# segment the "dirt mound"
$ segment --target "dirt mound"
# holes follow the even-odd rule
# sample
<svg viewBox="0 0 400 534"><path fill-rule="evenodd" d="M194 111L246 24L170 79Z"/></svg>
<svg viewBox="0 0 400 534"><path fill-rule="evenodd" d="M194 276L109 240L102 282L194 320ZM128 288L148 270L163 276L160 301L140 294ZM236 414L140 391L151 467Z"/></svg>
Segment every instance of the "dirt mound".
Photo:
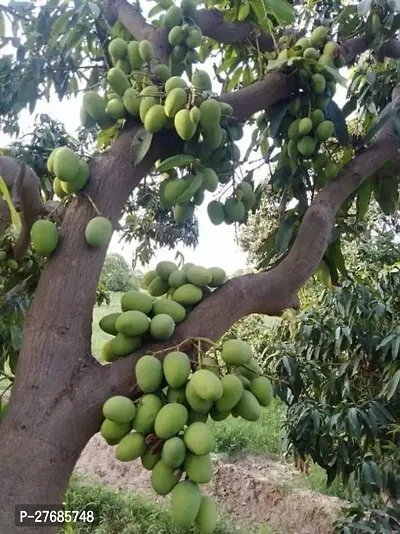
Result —
<svg viewBox="0 0 400 534"><path fill-rule="evenodd" d="M289 466L281 462L269 460L252 455L240 460L226 462L214 457L214 480L203 488L205 492L213 495L231 520L243 521L254 525L269 524L275 533L294 534L328 534L331 530L331 524L337 518L344 503L336 498L327 496L308 490L301 489L300 474ZM96 478L106 485L119 490L145 493L150 498L158 502L166 502L163 498L156 496L150 487L149 472L144 470L139 461L124 464L115 460L113 448L107 446L97 434L92 439L84 451L76 467L76 472Z"/></svg>

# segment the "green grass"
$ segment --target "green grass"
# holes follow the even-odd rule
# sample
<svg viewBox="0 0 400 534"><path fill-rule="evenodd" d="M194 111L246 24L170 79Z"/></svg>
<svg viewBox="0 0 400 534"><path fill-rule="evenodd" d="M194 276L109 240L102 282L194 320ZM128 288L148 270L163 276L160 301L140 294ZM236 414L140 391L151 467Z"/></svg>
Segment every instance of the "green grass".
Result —
<svg viewBox="0 0 400 534"><path fill-rule="evenodd" d="M95 521L90 524L73 524L62 527L58 534L188 534L187 529L183 530L177 527L166 508L146 500L142 495L115 491L100 485L75 476L71 481L66 497L66 510L93 510ZM234 534L237 530L237 524L233 528L224 517L220 516L215 534ZM255 531L245 525L243 531L250 534L274 534L267 525L263 525ZM195 532L194 528L191 532Z"/></svg>
<svg viewBox="0 0 400 534"><path fill-rule="evenodd" d="M283 405L278 401L273 401L271 405L267 408L262 410L262 414L260 418L256 423L244 421L243 419L230 416L227 420L220 422L211 421L211 423L216 442L216 452L229 454L230 456L246 452L250 453L263 454L270 456L277 456L282 452L281 439L281 430L283 418Z"/></svg>

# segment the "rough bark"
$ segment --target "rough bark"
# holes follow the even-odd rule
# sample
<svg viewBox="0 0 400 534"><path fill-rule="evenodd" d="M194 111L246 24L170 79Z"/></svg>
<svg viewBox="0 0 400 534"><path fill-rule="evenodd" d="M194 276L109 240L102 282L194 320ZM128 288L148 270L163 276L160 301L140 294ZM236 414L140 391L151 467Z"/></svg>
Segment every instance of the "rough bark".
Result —
<svg viewBox="0 0 400 534"><path fill-rule="evenodd" d="M89 438L98 430L101 418L101 405L109 396L117 393L133 395L134 378L133 373L134 361L144 352L164 349L170 343L148 346L142 351L113 364L102 367L92 358L90 349L92 314L97 284L106 250L89 249L84 240L84 230L87 223L95 214L87 195L94 201L101 213L116 223L132 190L149 171L155 160L174 152L175 140L171 133L156 136L151 149L143 162L134 170L130 160L130 146L136 127L128 127L117 139L110 150L95 159L90 166L91 178L87 190L77 198L67 210L62 226L60 247L46 265L26 320L16 379L7 416L0 430L0 507L1 527L4 534L35 533L36 529L15 529L14 524L14 504L60 503L76 460ZM173 341L177 343L189 337L204 336L216 341L236 320L250 313L279 314L284 308L298 306L296 292L314 272L328 244L335 214L346 197L387 160L397 157L397 144L387 128L377 141L345 167L338 179L319 193L305 216L293 247L285 260L272 270L231 280L194 309L187 320L177 330ZM223 98L234 106L235 115L243 120L254 112L289 96L294 89L288 79L274 74L246 89ZM109 2L112 16L118 16L125 25L128 16L127 1ZM151 35L149 27L136 19L128 24L134 24L141 37ZM162 43L162 32L155 32L152 37ZM49 534L55 529L45 528L40 532Z"/></svg>

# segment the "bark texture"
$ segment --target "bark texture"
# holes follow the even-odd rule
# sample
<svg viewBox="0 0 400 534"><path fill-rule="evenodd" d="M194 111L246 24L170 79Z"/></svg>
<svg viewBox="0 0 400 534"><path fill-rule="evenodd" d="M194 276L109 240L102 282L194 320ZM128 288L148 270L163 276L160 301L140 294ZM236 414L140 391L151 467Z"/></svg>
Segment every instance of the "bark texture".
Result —
<svg viewBox="0 0 400 534"><path fill-rule="evenodd" d="M131 192L149 171L156 160L176 152L176 138L169 132L155 136L151 149L142 163L134 169L131 163L130 145L138 126L127 126L106 153L97 157L90 166L90 181L87 189L68 207L61 229L61 243L56 252L47 263L26 319L16 379L7 415L0 429L0 521L2 534L35 533L37 529L17 529L14 525L14 504L44 504L61 502L74 466L85 444L98 429L101 421L101 406L110 395L119 394L134 396L134 362L145 352L159 351L162 358L166 348L188 338L200 336L216 340L240 318L251 313L280 314L285 308L298 306L297 292L316 269L329 242L335 215L343 202L362 182L387 161L398 157L397 144L389 123L373 145L358 155L343 170L336 181L330 184L317 195L304 218L295 242L288 256L276 267L266 272L238 277L225 284L194 309L187 320L177 328L174 339L163 344L154 344L124 359L107 366L100 366L91 355L91 322L96 289L106 250L88 248L84 238L85 225L95 214L89 195L102 214L116 223ZM222 97L233 106L235 115L243 121L255 112L289 97L296 89L291 78L275 73L249 87ZM108 20L120 19L137 38L150 37L155 44L157 59L165 56L165 35L163 31L153 30L126 0L106 1ZM219 21L218 36L223 43L232 38L233 28L220 20L216 13L208 14L200 10L198 21L211 37L214 30L210 20L216 17ZM238 38L247 38L248 27L234 22ZM49 534L56 529L44 528L41 534Z"/></svg>

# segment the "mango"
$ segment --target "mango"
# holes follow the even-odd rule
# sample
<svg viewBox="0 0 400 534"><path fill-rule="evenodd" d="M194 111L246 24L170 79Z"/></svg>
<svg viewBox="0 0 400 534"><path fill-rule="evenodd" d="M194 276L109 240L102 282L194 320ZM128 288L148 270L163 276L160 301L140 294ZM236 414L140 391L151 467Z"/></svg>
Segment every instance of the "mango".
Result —
<svg viewBox="0 0 400 534"><path fill-rule="evenodd" d="M144 453L146 448L145 439L143 435L137 432L133 432L123 437L121 441L117 444L116 451L116 459L120 461L132 461L140 457Z"/></svg>
<svg viewBox="0 0 400 534"><path fill-rule="evenodd" d="M79 158L70 148L66 147L60 147L56 152L54 156L54 162L53 166L55 175L60 180L66 182L74 180L77 176L80 170L79 165Z"/></svg>
<svg viewBox="0 0 400 534"><path fill-rule="evenodd" d="M170 30L175 27L180 25L182 23L183 17L183 9L177 6L173 5L168 8L168 9L164 16L163 23L164 27Z"/></svg>
<svg viewBox="0 0 400 534"><path fill-rule="evenodd" d="M189 405L194 411L202 414L206 414L210 410L212 405L212 401L205 400L198 396L190 380L187 384L185 392L187 401Z"/></svg>
<svg viewBox="0 0 400 534"><path fill-rule="evenodd" d="M79 162L79 170L77 176L72 180L67 182L61 181L60 183L62 188L66 194L71 194L82 190L85 186L89 178L89 168L87 163L82 158Z"/></svg>
<svg viewBox="0 0 400 534"><path fill-rule="evenodd" d="M171 273L172 273L178 269L177 265L174 262L170 261L162 261L157 264L156 269L157 275L163 280L168 280Z"/></svg>
<svg viewBox="0 0 400 534"><path fill-rule="evenodd" d="M193 123L197 125L199 123L201 115L201 113L198 107L197 106L193 106L190 110L190 119L191 119Z"/></svg>
<svg viewBox="0 0 400 534"><path fill-rule="evenodd" d="M136 382L140 389L145 393L151 393L159 388L163 380L162 365L161 361L150 355L144 355L137 362L135 368ZM128 314L132 312L124 312Z"/></svg>
<svg viewBox="0 0 400 534"><path fill-rule="evenodd" d="M242 382L236 375L229 374L222 377L220 381L222 385L223 391L222 396L215 402L215 406L218 411L223 412L228 412L238 403L242 396L244 388Z"/></svg>
<svg viewBox="0 0 400 534"><path fill-rule="evenodd" d="M224 420L232 413L229 411L219 411L213 406L210 412L210 415L213 420L219 422Z"/></svg>
<svg viewBox="0 0 400 534"><path fill-rule="evenodd" d="M317 28L312 31L309 41L311 47L318 47L320 44L326 37L328 33L328 28L324 26L318 26Z"/></svg>
<svg viewBox="0 0 400 534"><path fill-rule="evenodd" d="M193 49L194 49L200 46L202 42L202 38L203 36L201 30L195 28L191 28L193 29L190 29L185 41L188 48Z"/></svg>
<svg viewBox="0 0 400 534"><path fill-rule="evenodd" d="M109 445L115 445L125 436L130 432L130 424L126 423L127 424L121 424L105 419L101 426L100 432L101 434Z"/></svg>
<svg viewBox="0 0 400 534"><path fill-rule="evenodd" d="M64 190L62 186L62 184L64 184L67 182L61 182L56 176L53 181L53 191L56 196L60 198L62 198L66 196L67 194Z"/></svg>
<svg viewBox="0 0 400 534"><path fill-rule="evenodd" d="M136 407L132 400L126 397L122 396L115 396L110 398L104 403L102 411L104 417L107 419L120 424L125 424L130 422L134 419L136 412Z"/></svg>
<svg viewBox="0 0 400 534"><path fill-rule="evenodd" d="M168 291L169 287L169 285L167 281L163 280L158 276L156 276L151 282L149 286L148 287L148 291L150 295L154 297L158 297L163 295Z"/></svg>
<svg viewBox="0 0 400 534"><path fill-rule="evenodd" d="M248 390L244 390L241 398L237 404L236 403L235 409L240 416L244 419L248 421L256 421L260 418L261 412L260 404L255 396Z"/></svg>
<svg viewBox="0 0 400 534"><path fill-rule="evenodd" d="M324 114L322 110L318 109L312 111L310 117L312 121L313 127L315 128L325 120Z"/></svg>
<svg viewBox="0 0 400 534"><path fill-rule="evenodd" d="M180 63L184 61L186 54L186 47L182 45L178 45L172 48L171 56L172 60L174 65L175 63L175 70L173 69L174 75ZM184 69L183 70L178 73L183 73Z"/></svg>
<svg viewBox="0 0 400 534"><path fill-rule="evenodd" d="M141 335L145 333L149 329L150 323L147 315L140 311L136 310L130 310L122 313L117 319L115 324L117 331L125 335L134 337Z"/></svg>
<svg viewBox="0 0 400 534"><path fill-rule="evenodd" d="M325 141L328 139L333 136L334 130L334 124L332 121L326 120L324 121L318 125L316 132L316 135L319 141Z"/></svg>
<svg viewBox="0 0 400 534"><path fill-rule="evenodd" d="M201 456L188 452L185 459L184 466L185 471L190 480L200 484L204 484L210 482L212 478L213 472L212 463L210 454L202 455Z"/></svg>
<svg viewBox="0 0 400 534"><path fill-rule="evenodd" d="M305 136L299 140L297 144L297 148L300 154L304 156L311 156L314 152L316 147L316 143L315 139L309 136Z"/></svg>
<svg viewBox="0 0 400 534"><path fill-rule="evenodd" d="M147 40L143 40L139 42L139 52L140 56L145 63L149 63L153 60L154 54L153 46L151 42Z"/></svg>
<svg viewBox="0 0 400 534"><path fill-rule="evenodd" d="M173 388L179 388L185 385L190 373L191 369L191 363L189 357L185 353L178 351L173 351L166 356L163 361L163 369L164 375L169 385Z"/></svg>
<svg viewBox="0 0 400 534"><path fill-rule="evenodd" d="M186 316L186 311L184 307L176 302L172 300L164 298L160 298L155 301L153 305L153 314L155 315L166 314L170 316L177 325L184 320Z"/></svg>
<svg viewBox="0 0 400 534"><path fill-rule="evenodd" d="M179 204L173 207L173 217L175 222L181 224L185 223L187 221L191 221L193 217L195 206L195 205L191 203L189 204L185 204L181 205Z"/></svg>
<svg viewBox="0 0 400 534"><path fill-rule="evenodd" d="M176 524L183 528L189 528L194 522L200 508L201 498L201 493L198 485L190 480L186 480L176 485L172 491L171 498L171 514Z"/></svg>
<svg viewBox="0 0 400 534"><path fill-rule="evenodd" d="M200 104L199 109L201 114L199 123L201 127L204 132L208 132L215 129L219 124L221 116L221 109L217 100L213 99L208 99Z"/></svg>
<svg viewBox="0 0 400 534"><path fill-rule="evenodd" d="M188 418L188 411L186 407L178 403L169 403L162 407L156 417L154 427L156 435L160 438L165 440L170 438L182 430L186 423Z"/></svg>
<svg viewBox="0 0 400 534"><path fill-rule="evenodd" d="M146 447L145 451L141 456L141 462L143 467L147 470L152 471L157 463L160 459L161 457L160 452L152 452L152 445Z"/></svg>
<svg viewBox="0 0 400 534"><path fill-rule="evenodd" d="M151 271L146 272L143 277L143 284L145 288L149 287L150 283L157 277L157 273L155 270L151 270Z"/></svg>
<svg viewBox="0 0 400 534"><path fill-rule="evenodd" d="M185 387L178 388L176 389L169 386L167 389L167 398L168 402L175 402L181 404L187 405L186 393L185 392Z"/></svg>
<svg viewBox="0 0 400 534"><path fill-rule="evenodd" d="M300 135L302 136L306 135L311 131L312 127L312 122L310 118L308 117L304 117L306 118L301 119L298 126Z"/></svg>
<svg viewBox="0 0 400 534"><path fill-rule="evenodd" d="M185 36L184 32L181 26L174 26L170 31L168 35L168 40L171 46L176 46L180 44L183 40Z"/></svg>
<svg viewBox="0 0 400 534"><path fill-rule="evenodd" d="M197 515L195 519L195 524L200 534L213 534L216 528L217 520L217 510L216 505L214 501L211 496L206 495L202 495L201 500L200 507Z"/></svg>
<svg viewBox="0 0 400 534"><path fill-rule="evenodd" d="M201 300L203 296L202 290L198 287L192 284L185 284L176 289L174 293L173 300L184 306L189 306L197 304Z"/></svg>
<svg viewBox="0 0 400 534"><path fill-rule="evenodd" d="M190 283L191 283L199 287L205 286L212 282L212 276L211 272L207 269L203 267L197 266L193 266L187 270L186 275Z"/></svg>
<svg viewBox="0 0 400 534"><path fill-rule="evenodd" d="M230 339L223 344L221 354L222 360L228 365L233 365L237 366L246 364L252 359L253 355L252 349L250 345L242 340L236 339Z"/></svg>
<svg viewBox="0 0 400 534"><path fill-rule="evenodd" d="M131 311L136 310L141 312L147 315L151 312L153 305L153 300L150 296L143 292L137 291L131 291L123 294L121 298L121 308L123 312Z"/></svg>
<svg viewBox="0 0 400 534"><path fill-rule="evenodd" d="M117 67L112 67L108 72L107 76L107 80L110 86L114 92L118 95L122 97L124 96L125 91L131 87L131 85L126 75L122 70Z"/></svg>
<svg viewBox="0 0 400 534"><path fill-rule="evenodd" d="M169 315L165 314L158 314L151 320L150 325L150 333L153 338L157 340L164 340L169 339L173 335L175 328L175 324L173 320Z"/></svg>
<svg viewBox="0 0 400 534"><path fill-rule="evenodd" d="M193 74L191 81L193 87L198 90L201 91L211 91L212 89L212 83L211 79L209 75L206 71L202 70L196 70Z"/></svg>
<svg viewBox="0 0 400 534"><path fill-rule="evenodd" d="M182 465L185 459L186 453L186 447L182 439L176 436L174 436L166 440L162 448L161 457L162 460L167 467L174 469Z"/></svg>
<svg viewBox="0 0 400 534"><path fill-rule="evenodd" d="M288 138L291 140L295 140L299 139L301 135L300 134L299 129L300 119L295 119L290 125L288 129Z"/></svg>
<svg viewBox="0 0 400 534"><path fill-rule="evenodd" d="M224 209L227 219L231 222L240 222L244 220L246 214L246 210L243 202L234 198L228 198L225 202Z"/></svg>
<svg viewBox="0 0 400 534"><path fill-rule="evenodd" d="M316 48L310 47L306 49L303 54L303 57L306 58L317 60L320 56L320 53Z"/></svg>
<svg viewBox="0 0 400 534"><path fill-rule="evenodd" d="M141 68L143 64L143 61L140 55L139 50L139 43L136 41L131 41L127 46L127 56L132 69L136 70Z"/></svg>
<svg viewBox="0 0 400 534"><path fill-rule="evenodd" d="M169 78L165 84L165 91L168 95L173 89L177 88L188 89L188 86L186 81L182 78L178 76L171 76L173 77Z"/></svg>
<svg viewBox="0 0 400 534"><path fill-rule="evenodd" d="M205 423L199 422L195 422L188 426L184 433L183 438L186 446L191 452L200 456L205 455L211 453L214 449L215 444L213 435L209 427Z"/></svg>
<svg viewBox="0 0 400 534"><path fill-rule="evenodd" d="M186 109L180 109L176 114L174 118L174 125L176 130L178 134L183 140L187 140L191 139L194 135L196 130L196 124L193 123L190 117L190 111Z"/></svg>
<svg viewBox="0 0 400 534"><path fill-rule="evenodd" d="M152 96L144 97L141 96L141 100L139 110L139 114L141 122L144 124L146 115L151 108L156 105L158 105L158 101L156 97Z"/></svg>
<svg viewBox="0 0 400 534"><path fill-rule="evenodd" d="M106 110L107 115L116 120L118 120L124 118L126 111L123 101L119 99L112 99L107 103Z"/></svg>
<svg viewBox="0 0 400 534"><path fill-rule="evenodd" d="M166 65L162 64L158 64L154 69L154 73L158 78L164 82L166 82L171 76L171 72L170 68Z"/></svg>
<svg viewBox="0 0 400 534"><path fill-rule="evenodd" d="M236 376L238 377L242 384L245 390L246 389L250 389L250 383L251 383L249 379L242 374L237 374Z"/></svg>
<svg viewBox="0 0 400 534"><path fill-rule="evenodd" d="M36 252L43 257L48 257L56 250L59 240L59 232L55 224L48 220L39 220L34 222L31 229L31 242Z"/></svg>
<svg viewBox="0 0 400 534"><path fill-rule="evenodd" d="M112 344L113 339L109 340L103 344L101 353L101 357L103 361L108 362L112 362L117 360L118 356L113 353Z"/></svg>
<svg viewBox="0 0 400 534"><path fill-rule="evenodd" d="M117 335L118 331L116 327L116 322L117 318L122 314L118 313L112 313L102 317L99 323L100 328L105 332L111 335Z"/></svg>
<svg viewBox="0 0 400 534"><path fill-rule="evenodd" d="M118 38L116 38L111 41L109 45L108 50L110 54L115 60L122 59L126 56L127 52L127 43L124 39Z"/></svg>
<svg viewBox="0 0 400 534"><path fill-rule="evenodd" d="M181 5L181 7L183 11L184 16L194 19L194 18L196 14L196 3L192 0L182 0Z"/></svg>
<svg viewBox="0 0 400 534"><path fill-rule="evenodd" d="M224 206L220 201L214 200L208 204L207 208L207 212L211 222L215 225L219 225L223 222L225 217Z"/></svg>
<svg viewBox="0 0 400 534"><path fill-rule="evenodd" d="M141 337L129 337L119 332L111 341L111 348L113 352L116 356L124 356L129 354L133 352L139 348L141 344Z"/></svg>
<svg viewBox="0 0 400 534"><path fill-rule="evenodd" d="M83 96L83 108L88 115L93 119L97 121L101 120L107 117L106 110L106 103L104 99L99 94L94 91L86 91Z"/></svg>
<svg viewBox="0 0 400 534"><path fill-rule="evenodd" d="M194 373L191 379L191 383L194 390L197 395L201 398L205 400L212 401L216 401L222 397L223 391L223 387L220 379L212 372L206 369L200 369Z"/></svg>
<svg viewBox="0 0 400 534"><path fill-rule="evenodd" d="M86 227L85 232L85 237L88 244L93 247L102 247L107 245L112 237L113 229L111 222L105 217L97 216L90 220Z"/></svg>
<svg viewBox="0 0 400 534"><path fill-rule="evenodd" d="M307 49L309 45L309 41L307 38L303 37L302 36L295 44L295 48L300 48L301 50L305 50Z"/></svg>
<svg viewBox="0 0 400 534"><path fill-rule="evenodd" d="M144 126L147 132L154 134L159 132L165 125L167 121L167 117L165 113L164 106L160 104L156 104L151 107L145 115Z"/></svg>
<svg viewBox="0 0 400 534"><path fill-rule="evenodd" d="M168 277L168 282L171 287L175 288L179 287L184 284L187 283L187 278L186 273L178 269L170 274L169 279Z"/></svg>
<svg viewBox="0 0 400 534"><path fill-rule="evenodd" d="M162 460L159 460L152 470L151 479L151 485L153 489L157 494L162 495L166 495L172 491L172 490L180 480L182 473L181 471L167 467Z"/></svg>
<svg viewBox="0 0 400 534"><path fill-rule="evenodd" d="M135 117L138 117L140 108L141 100L140 96L138 91L132 87L125 91L123 98L123 103L128 113Z"/></svg>
<svg viewBox="0 0 400 534"><path fill-rule="evenodd" d="M203 132L203 139L204 145L207 150L212 151L216 150L221 144L222 140L222 134L224 130L218 125L214 128Z"/></svg>
<svg viewBox="0 0 400 534"><path fill-rule="evenodd" d="M325 78L322 74L316 73L312 75L312 87L315 94L320 94L324 93L326 86L326 82Z"/></svg>
<svg viewBox="0 0 400 534"><path fill-rule="evenodd" d="M187 95L185 90L181 88L175 88L170 91L167 96L164 104L165 110L167 117L174 118L178 111L185 108L187 97Z"/></svg>
<svg viewBox="0 0 400 534"><path fill-rule="evenodd" d="M262 374L262 370L255 358L252 358L249 362L242 366L239 366L237 370L240 373L244 376L250 380L251 380Z"/></svg>
<svg viewBox="0 0 400 534"><path fill-rule="evenodd" d="M146 435L154 431L154 425L156 417L158 413L162 407L162 403L161 399L157 396L153 394L146 394L141 398L136 406L136 414L132 424L132 428L141 434Z"/></svg>
<svg viewBox="0 0 400 534"><path fill-rule="evenodd" d="M261 406L266 407L270 404L273 398L273 388L271 383L269 379L263 376L257 377L252 380L250 384L250 390L256 398Z"/></svg>

